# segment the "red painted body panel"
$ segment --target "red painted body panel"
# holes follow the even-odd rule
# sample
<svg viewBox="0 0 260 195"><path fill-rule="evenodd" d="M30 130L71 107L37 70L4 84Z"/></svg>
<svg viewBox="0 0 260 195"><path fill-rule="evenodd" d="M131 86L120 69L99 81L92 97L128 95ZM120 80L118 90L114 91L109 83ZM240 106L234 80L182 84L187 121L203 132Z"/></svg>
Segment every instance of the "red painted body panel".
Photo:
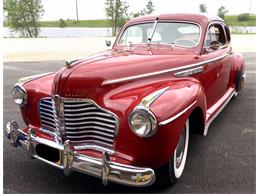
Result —
<svg viewBox="0 0 260 195"><path fill-rule="evenodd" d="M244 73L244 60L242 56L233 54L229 45L224 49L210 53L203 53L203 47L206 31L210 22L217 20L221 22L223 21L217 18L193 14L188 15L178 14L160 15L159 20L189 21L198 23L201 27L201 39L199 44L194 48L187 48L173 47L165 45L137 45L130 48L119 46L115 43L113 49L102 52L88 58L79 60L70 66L62 68L57 73L34 80L23 85L27 91L29 99L27 105L21 108L23 118L27 125L34 128L37 132L39 136L48 139L53 139L49 136L44 134L39 131L40 125L38 110L38 103L41 98L56 95L63 97L76 98L86 98L95 101L99 106L108 110L114 113L118 116L120 122L119 127L119 132L115 140L115 154L110 157L112 161L140 166L158 167L168 162L177 144L182 128L195 107L202 110L205 125L207 121L207 111L210 107L213 110L211 114L215 113L219 107L215 105L224 95L230 88L235 88L235 71L239 69ZM128 124L128 118L129 114L140 102L145 96L165 87L170 87L151 105L150 109L156 117L159 123L172 117L179 113L194 102L197 102L182 115L170 123L159 127L157 131L152 137L146 138L139 137L132 132ZM161 74L125 80L112 84L104 85L104 82L154 73L200 63L204 66L202 72L191 76L177 77L172 70ZM157 16L147 16L129 21L125 26L121 32L122 33L127 26L141 22L154 21ZM96 157L100 157L102 153L92 150L84 150L80 153ZM221 56L225 56L219 60L211 61ZM23 130L27 131L27 127Z"/></svg>

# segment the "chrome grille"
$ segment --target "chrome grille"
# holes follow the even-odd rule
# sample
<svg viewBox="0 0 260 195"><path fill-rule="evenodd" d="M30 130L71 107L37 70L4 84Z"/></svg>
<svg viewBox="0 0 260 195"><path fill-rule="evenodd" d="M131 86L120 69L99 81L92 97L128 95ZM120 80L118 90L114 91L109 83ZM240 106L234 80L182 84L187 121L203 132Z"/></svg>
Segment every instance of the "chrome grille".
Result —
<svg viewBox="0 0 260 195"><path fill-rule="evenodd" d="M53 131L55 131L56 127L56 125L55 120L56 122L55 114L55 110L54 110L52 98L44 98L40 100L39 105L40 116L41 120L41 124L42 128Z"/></svg>
<svg viewBox="0 0 260 195"><path fill-rule="evenodd" d="M66 137L68 139L75 144L83 144L88 143L93 144L104 145L109 147L113 147L115 135L118 127L117 121L117 117L112 113L100 107L94 102L91 100L83 99L79 99L61 98L62 110L63 114L59 116L64 116L64 118ZM55 105L54 101L50 98L45 98L40 101L40 109L41 123L43 128L47 128L51 130L55 130L59 131L59 126L57 118L56 110L54 106Z"/></svg>
<svg viewBox="0 0 260 195"><path fill-rule="evenodd" d="M117 121L114 115L108 111L105 110L96 105L93 101L89 100L82 100L64 99L63 104L64 102L64 113L65 121L66 137L73 143L83 143L87 142L91 143L104 144L108 146L113 146L114 140L115 132L117 128Z"/></svg>

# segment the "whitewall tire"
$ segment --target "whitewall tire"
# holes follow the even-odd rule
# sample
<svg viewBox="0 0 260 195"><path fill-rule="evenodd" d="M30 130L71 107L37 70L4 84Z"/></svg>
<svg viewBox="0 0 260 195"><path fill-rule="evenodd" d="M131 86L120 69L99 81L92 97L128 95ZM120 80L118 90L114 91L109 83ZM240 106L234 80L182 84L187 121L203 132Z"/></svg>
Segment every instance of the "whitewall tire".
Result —
<svg viewBox="0 0 260 195"><path fill-rule="evenodd" d="M158 179L164 184L168 185L172 185L177 182L177 181L181 176L184 170L186 162L188 150L189 140L189 120L187 120L184 125L183 130L179 138L179 140L172 157L170 161L165 165L158 170Z"/></svg>
<svg viewBox="0 0 260 195"><path fill-rule="evenodd" d="M179 142L174 152L173 163L174 172L174 176L177 180L182 175L185 165L187 157L188 150L189 136L189 121L187 120L183 131L181 136L180 137Z"/></svg>

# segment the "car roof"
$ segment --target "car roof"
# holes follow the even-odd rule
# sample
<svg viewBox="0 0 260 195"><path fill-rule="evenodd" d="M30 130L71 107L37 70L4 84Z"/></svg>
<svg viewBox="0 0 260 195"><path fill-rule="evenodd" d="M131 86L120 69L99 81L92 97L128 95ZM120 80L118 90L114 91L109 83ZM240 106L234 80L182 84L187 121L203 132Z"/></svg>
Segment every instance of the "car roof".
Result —
<svg viewBox="0 0 260 195"><path fill-rule="evenodd" d="M138 17L133 19L128 22L128 24L136 23L144 21L152 21L156 20L157 17L159 21L160 20L172 20L185 21L189 21L198 23L203 26L205 26L209 23L213 21L219 21L224 22L224 20L219 17L215 15L213 15L201 13L195 14L197 13L176 13L172 14L168 14L152 15L147 15Z"/></svg>

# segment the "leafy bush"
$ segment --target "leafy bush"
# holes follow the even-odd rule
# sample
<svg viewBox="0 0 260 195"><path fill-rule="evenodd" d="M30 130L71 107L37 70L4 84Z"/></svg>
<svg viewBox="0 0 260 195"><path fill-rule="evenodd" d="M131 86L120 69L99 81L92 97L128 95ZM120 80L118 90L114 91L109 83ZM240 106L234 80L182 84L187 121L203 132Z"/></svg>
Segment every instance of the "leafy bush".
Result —
<svg viewBox="0 0 260 195"><path fill-rule="evenodd" d="M250 17L249 13L241 13L243 14L239 14L238 17L238 21L247 21L251 18Z"/></svg>
<svg viewBox="0 0 260 195"><path fill-rule="evenodd" d="M59 27L62 28L66 27L67 25L66 21L61 18L59 20Z"/></svg>

